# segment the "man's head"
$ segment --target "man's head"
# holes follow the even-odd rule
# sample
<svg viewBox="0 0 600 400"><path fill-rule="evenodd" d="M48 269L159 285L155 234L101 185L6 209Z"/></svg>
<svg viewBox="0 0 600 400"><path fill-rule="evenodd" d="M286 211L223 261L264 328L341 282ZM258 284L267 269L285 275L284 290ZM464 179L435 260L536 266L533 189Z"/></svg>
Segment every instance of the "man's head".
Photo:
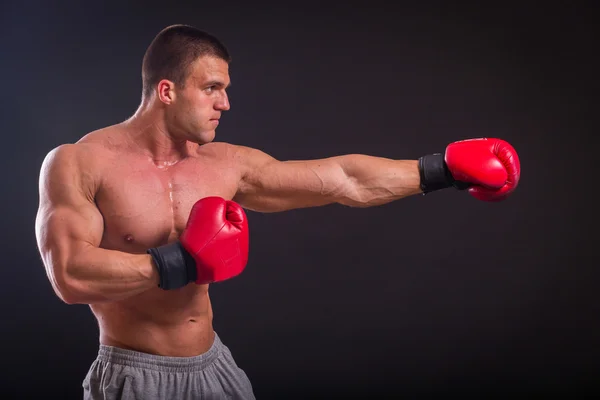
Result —
<svg viewBox="0 0 600 400"><path fill-rule="evenodd" d="M142 68L143 96L144 100L156 101L164 106L167 129L176 136L200 143L213 141L215 129L222 112L229 109L229 101L225 90L230 84L228 66L231 59L226 47L215 37L204 31L185 25L173 25L162 30L154 39L144 55Z"/></svg>

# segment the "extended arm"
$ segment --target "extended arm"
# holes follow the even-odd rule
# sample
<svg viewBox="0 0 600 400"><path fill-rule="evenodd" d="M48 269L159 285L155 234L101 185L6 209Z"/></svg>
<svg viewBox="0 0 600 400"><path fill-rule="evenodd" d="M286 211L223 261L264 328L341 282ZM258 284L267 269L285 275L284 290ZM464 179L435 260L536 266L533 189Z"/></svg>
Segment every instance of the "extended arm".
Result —
<svg viewBox="0 0 600 400"><path fill-rule="evenodd" d="M383 204L415 194L421 193L418 165L417 160L397 160L358 154L345 155L316 160L298 161L279 161L259 150L244 148L240 148L238 156L244 166L239 189L235 199L243 206L256 211L271 212L324 205L336 203L353 207L366 207Z"/></svg>
<svg viewBox="0 0 600 400"><path fill-rule="evenodd" d="M308 161L279 161L261 151L242 147L238 147L236 164L241 166L240 182L235 200L248 209L263 212L272 212L337 203L353 207L367 207L385 204L412 195L431 192L452 187L468 191L473 197L486 201L500 201L506 199L517 187L520 175L520 161L514 148L504 140L492 138L479 138L458 141L448 145L444 153L427 154L415 160L397 160L358 154L353 154Z"/></svg>
<svg viewBox="0 0 600 400"><path fill-rule="evenodd" d="M149 254L133 254L98 248L103 232L103 219L94 202L94 181L84 169L76 145L64 145L53 150L46 157L43 163L40 176L40 202L36 222L36 237L40 253L49 279L57 295L68 304L86 304L123 299L145 291L158 285L159 277Z"/></svg>

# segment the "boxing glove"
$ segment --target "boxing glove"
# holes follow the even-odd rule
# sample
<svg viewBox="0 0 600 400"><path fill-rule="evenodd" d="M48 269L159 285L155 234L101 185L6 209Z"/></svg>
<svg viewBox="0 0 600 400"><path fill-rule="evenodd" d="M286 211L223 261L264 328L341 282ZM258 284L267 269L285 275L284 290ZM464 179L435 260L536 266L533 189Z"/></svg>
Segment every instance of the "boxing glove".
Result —
<svg viewBox="0 0 600 400"><path fill-rule="evenodd" d="M504 140L492 138L479 138L459 141L452 143L447 146L444 154L431 154L419 158L418 166L421 179L421 189L424 194L437 190L452 187L462 190L467 189L472 196L482 201L498 201L506 199L517 187L520 179L520 160L514 148Z"/></svg>
<svg viewBox="0 0 600 400"><path fill-rule="evenodd" d="M158 270L160 279L159 287L166 290L176 289L184 286L191 282L204 284L221 281L235 277L243 271L248 261L249 241L249 232L247 219L244 210L237 203L218 197L206 197L196 202L192 208L185 228L178 241L151 249L147 251L152 257Z"/></svg>

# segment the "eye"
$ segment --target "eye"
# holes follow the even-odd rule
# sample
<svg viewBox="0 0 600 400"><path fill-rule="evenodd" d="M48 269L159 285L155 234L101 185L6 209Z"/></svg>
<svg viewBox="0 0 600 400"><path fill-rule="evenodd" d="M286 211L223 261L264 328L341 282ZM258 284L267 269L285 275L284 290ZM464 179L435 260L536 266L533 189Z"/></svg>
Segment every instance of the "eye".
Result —
<svg viewBox="0 0 600 400"><path fill-rule="evenodd" d="M215 85L211 85L213 86L210 86L206 88L205 87L205 91L208 93L210 93L215 89Z"/></svg>

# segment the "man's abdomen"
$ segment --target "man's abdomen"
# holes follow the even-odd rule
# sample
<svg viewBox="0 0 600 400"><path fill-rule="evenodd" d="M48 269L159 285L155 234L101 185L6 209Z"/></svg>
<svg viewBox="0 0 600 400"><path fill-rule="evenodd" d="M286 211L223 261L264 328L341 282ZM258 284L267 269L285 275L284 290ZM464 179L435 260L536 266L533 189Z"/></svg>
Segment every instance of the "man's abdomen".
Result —
<svg viewBox="0 0 600 400"><path fill-rule="evenodd" d="M152 354L177 357L188 357L202 354L208 350L213 343L214 335L212 324L212 312L208 290L208 285L199 286L192 283L182 289L167 292L158 288L123 301L91 305L92 310L98 321L100 332L100 343L103 344Z"/></svg>

